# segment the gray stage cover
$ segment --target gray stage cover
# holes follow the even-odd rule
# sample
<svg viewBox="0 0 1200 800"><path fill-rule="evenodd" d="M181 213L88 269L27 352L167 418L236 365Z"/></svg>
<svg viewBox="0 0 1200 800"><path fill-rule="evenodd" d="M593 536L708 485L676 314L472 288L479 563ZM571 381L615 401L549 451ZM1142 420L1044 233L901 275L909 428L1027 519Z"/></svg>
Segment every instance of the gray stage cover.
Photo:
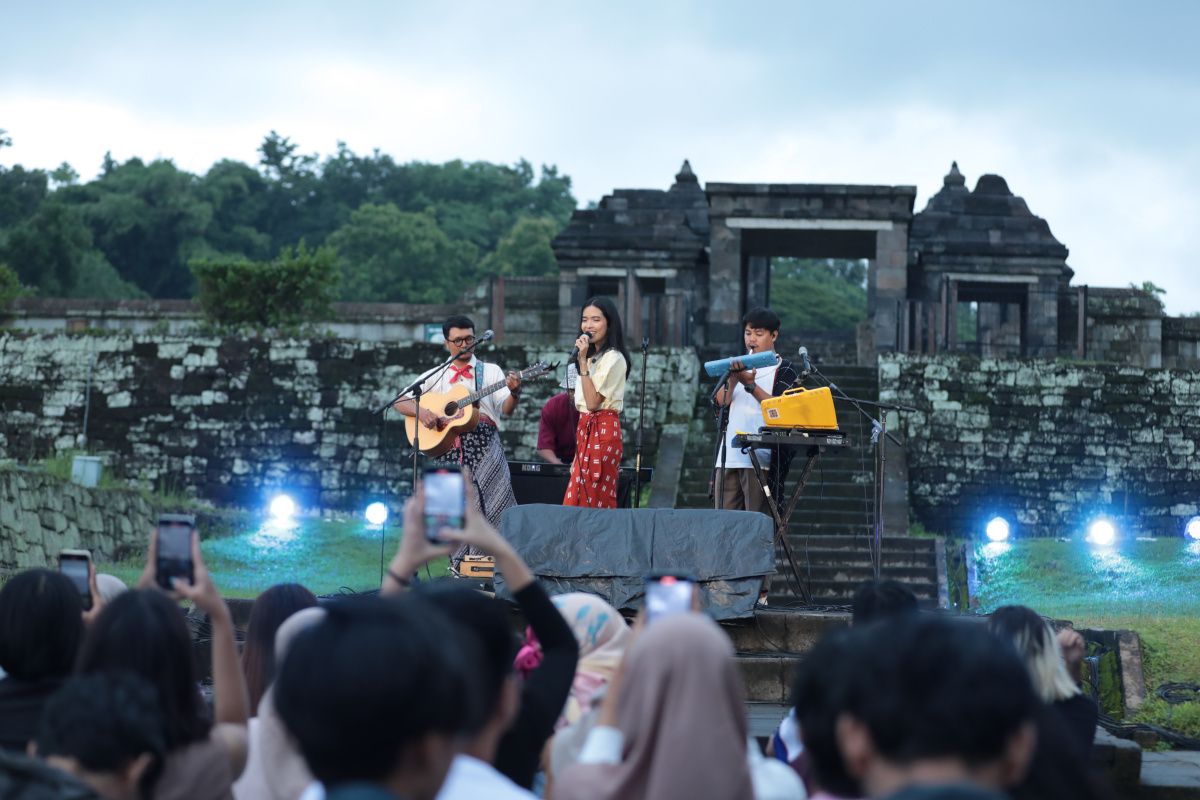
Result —
<svg viewBox="0 0 1200 800"><path fill-rule="evenodd" d="M716 620L751 616L762 585L762 577L774 573L773 521L765 514L749 512L690 509L596 509L533 504L514 506L503 513L501 531L552 595L579 590L599 595L618 608L641 608L644 575L653 570L676 570L694 575L701 583L703 608ZM498 572L495 579L497 593L510 596Z"/></svg>

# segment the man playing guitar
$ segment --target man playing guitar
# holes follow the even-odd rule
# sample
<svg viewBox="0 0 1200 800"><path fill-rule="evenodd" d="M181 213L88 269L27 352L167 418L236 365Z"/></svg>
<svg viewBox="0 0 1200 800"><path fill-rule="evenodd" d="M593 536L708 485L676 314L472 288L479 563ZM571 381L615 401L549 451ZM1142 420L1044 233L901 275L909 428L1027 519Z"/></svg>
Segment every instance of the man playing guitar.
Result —
<svg viewBox="0 0 1200 800"><path fill-rule="evenodd" d="M448 369L434 380L431 369L422 384L422 393L444 393L459 382L465 382L472 392L487 384L504 381L507 385L479 400L479 422L474 429L460 435L455 446L442 456L443 460L469 467L481 511L492 525L499 528L501 515L504 510L516 504L509 469L499 438L499 425L502 417L511 415L517 404L521 389L520 375L512 371L506 375L498 365L479 361L469 349L476 342L474 321L465 316L457 315L447 318L442 327L446 349L455 359ZM422 402L419 422L429 430L443 429L450 420ZM401 400L393 408L410 418L416 414L416 403L412 400ZM465 547L452 558L456 566L468 551Z"/></svg>

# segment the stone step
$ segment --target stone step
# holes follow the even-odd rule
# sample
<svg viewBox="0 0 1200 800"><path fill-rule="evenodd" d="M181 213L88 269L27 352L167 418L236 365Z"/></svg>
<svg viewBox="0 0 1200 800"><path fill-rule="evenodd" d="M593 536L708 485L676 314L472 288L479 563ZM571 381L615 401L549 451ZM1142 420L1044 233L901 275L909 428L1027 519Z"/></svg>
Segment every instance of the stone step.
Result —
<svg viewBox="0 0 1200 800"><path fill-rule="evenodd" d="M822 563L809 558L807 564L802 557L797 557L797 566L802 579L807 578L814 581L838 582L848 584L853 588L864 582L873 579L873 570L869 564L861 565L841 563ZM902 566L885 563L880 572L887 577L907 584L914 583L937 584L937 565L923 564ZM778 563L776 577L788 568L782 563Z"/></svg>
<svg viewBox="0 0 1200 800"><path fill-rule="evenodd" d="M812 602L820 604L848 604L859 582L820 580L814 579L806 581ZM769 584L769 597L772 604L795 599L788 583L782 575L776 575ZM938 587L936 582L931 583L923 582L919 583L905 582L918 598L936 605L938 598ZM885 578L891 578L885 570L881 575Z"/></svg>

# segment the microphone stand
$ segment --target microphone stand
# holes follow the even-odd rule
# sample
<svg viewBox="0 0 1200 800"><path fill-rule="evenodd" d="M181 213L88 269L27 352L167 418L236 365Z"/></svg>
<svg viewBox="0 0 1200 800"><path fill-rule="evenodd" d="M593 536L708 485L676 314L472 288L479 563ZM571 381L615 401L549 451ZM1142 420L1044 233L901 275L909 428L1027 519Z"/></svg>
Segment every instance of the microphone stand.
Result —
<svg viewBox="0 0 1200 800"><path fill-rule="evenodd" d="M889 440L898 446L902 446L900 441L887 431L886 417L887 411L912 412L918 410L911 407L852 398L831 381L814 366L810 373L820 377L837 396L851 403L861 415L871 423L871 441L875 448L875 467L873 500L874 522L872 533L872 562L873 574L876 581L880 578L882 559L882 545L884 514L884 494L886 475L886 445ZM864 409L864 404L883 411L878 420Z"/></svg>
<svg viewBox="0 0 1200 800"><path fill-rule="evenodd" d="M718 442L714 460L720 464L718 477L719 481L716 486L716 504L718 509L723 509L727 446L728 404L718 404L716 398L717 394L726 383L732 371L727 369L715 384L710 394L710 403L718 406ZM715 466L714 471L719 470Z"/></svg>
<svg viewBox="0 0 1200 800"><path fill-rule="evenodd" d="M649 338L643 336L641 346L642 360L640 382L640 388L639 415L635 454L635 473L633 483L633 508L640 508L640 492L641 486L640 475L642 463L642 455L645 405L645 391Z"/></svg>
<svg viewBox="0 0 1200 800"><path fill-rule="evenodd" d="M482 343L485 339L477 339L472 345L451 356L432 371L418 376L389 402L378 409L376 413L384 414L398 402L411 397L415 403L415 411L414 415L416 422L412 444L413 452L412 458L413 464L412 486L415 492L418 473L419 458L421 454L419 442L420 430L422 426L420 419L421 401L423 394L422 384L431 379L435 381L464 353L472 353L478 345Z"/></svg>

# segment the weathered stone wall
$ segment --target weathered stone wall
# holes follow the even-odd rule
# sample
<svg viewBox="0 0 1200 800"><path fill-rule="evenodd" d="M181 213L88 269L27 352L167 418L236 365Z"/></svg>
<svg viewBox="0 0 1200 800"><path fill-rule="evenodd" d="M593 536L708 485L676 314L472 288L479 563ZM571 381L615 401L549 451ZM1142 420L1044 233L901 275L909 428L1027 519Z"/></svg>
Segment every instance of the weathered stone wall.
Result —
<svg viewBox="0 0 1200 800"><path fill-rule="evenodd" d="M111 560L122 546L143 547L154 518L150 502L139 492L122 489L88 489L38 471L0 468L0 571L56 565L57 554L64 548L81 548L90 550L97 559Z"/></svg>
<svg viewBox="0 0 1200 800"><path fill-rule="evenodd" d="M912 515L930 530L954 535L976 535L993 513L1015 521L1020 536L1076 535L1098 513L1116 517L1126 534L1179 535L1186 520L1200 511L1200 372L1136 368L1110 364L1085 365L1038 361L887 355L880 358L880 399L914 406L920 411L903 415Z"/></svg>
<svg viewBox="0 0 1200 800"><path fill-rule="evenodd" d="M370 498L388 496L407 485L411 461L401 424L393 420L384 425L374 411L418 374L445 357L441 347L422 343L393 344L336 339L282 340L125 335L99 336L9 334L0 336L0 456L27 460L75 448L82 431L84 396L90 358L95 357L88 434L90 450L111 452L115 471L148 487L159 486L228 504L258 507L267 491L291 490L305 506L355 507ZM652 348L647 366L645 462L653 466L658 432L667 423L690 419L698 364L692 351ZM505 421L504 441L511 458L533 460L540 407L556 391L563 369L528 385L513 418ZM562 348L501 347L483 356L508 368L519 368L542 359L563 362ZM635 354L623 417L626 463L632 463L638 412L640 355Z"/></svg>

